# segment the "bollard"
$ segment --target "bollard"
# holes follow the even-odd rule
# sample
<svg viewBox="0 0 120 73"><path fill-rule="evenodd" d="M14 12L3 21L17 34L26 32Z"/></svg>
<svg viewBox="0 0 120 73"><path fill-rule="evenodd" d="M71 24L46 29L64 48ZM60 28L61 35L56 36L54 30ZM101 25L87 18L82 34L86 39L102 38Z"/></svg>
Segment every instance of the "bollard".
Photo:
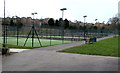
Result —
<svg viewBox="0 0 120 73"><path fill-rule="evenodd" d="M2 55L10 54L9 53L9 48L5 47L2 47Z"/></svg>

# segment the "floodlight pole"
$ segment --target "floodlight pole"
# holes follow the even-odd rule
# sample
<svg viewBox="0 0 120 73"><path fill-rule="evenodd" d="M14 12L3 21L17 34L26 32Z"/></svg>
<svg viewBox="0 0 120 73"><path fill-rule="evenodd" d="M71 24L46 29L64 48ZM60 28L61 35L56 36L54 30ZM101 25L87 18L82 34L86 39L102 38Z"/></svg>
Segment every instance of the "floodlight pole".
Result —
<svg viewBox="0 0 120 73"><path fill-rule="evenodd" d="M65 20L63 18L64 14L64 10L67 10L67 8L64 8L60 9L62 12L62 20ZM63 35L62 34L63 41L62 39L62 44L64 44L64 29L63 27L62 33ZM63 26L63 21L62 24Z"/></svg>
<svg viewBox="0 0 120 73"><path fill-rule="evenodd" d="M32 27L29 33L28 34L27 38L24 44L24 46L25 46L28 39L31 33L32 35L32 47L34 47L34 36L36 33L37 37L37 38L41 47L42 47L41 40L40 42L36 29L35 31L34 22L34 15L37 14L36 12L31 14L33 15L33 22ZM34 33L35 33L35 34L34 35Z"/></svg>
<svg viewBox="0 0 120 73"><path fill-rule="evenodd" d="M97 24L98 19L95 19L95 24ZM97 30L96 33L97 35Z"/></svg>
<svg viewBox="0 0 120 73"><path fill-rule="evenodd" d="M85 23L87 15L86 17L86 15L82 17L84 17L84 41L85 39L85 30L86 32Z"/></svg>
<svg viewBox="0 0 120 73"><path fill-rule="evenodd" d="M16 27L17 29L17 47L18 45L18 40L19 42L18 37L19 33L18 26L17 22L16 23L17 17L18 16L13 16L15 21L14 23L17 25Z"/></svg>
<svg viewBox="0 0 120 73"><path fill-rule="evenodd" d="M5 27L6 29L5 24L3 24L3 37L4 35L3 40L3 47L6 47L5 43L6 44L5 40L6 42L6 40L5 36L6 38L5 33L6 35ZM5 0L4 1L4 18L3 22L5 23Z"/></svg>
<svg viewBox="0 0 120 73"><path fill-rule="evenodd" d="M67 8L63 8L59 10L63 11L62 12L62 20L64 15L64 10L67 10Z"/></svg>
<svg viewBox="0 0 120 73"><path fill-rule="evenodd" d="M33 15L33 20L32 29L32 47L34 47L34 15L37 14L36 12L31 14Z"/></svg>
<svg viewBox="0 0 120 73"><path fill-rule="evenodd" d="M95 19L96 24L97 22L97 20L99 19Z"/></svg>
<svg viewBox="0 0 120 73"><path fill-rule="evenodd" d="M63 20L64 13L64 9L62 12L62 18Z"/></svg>

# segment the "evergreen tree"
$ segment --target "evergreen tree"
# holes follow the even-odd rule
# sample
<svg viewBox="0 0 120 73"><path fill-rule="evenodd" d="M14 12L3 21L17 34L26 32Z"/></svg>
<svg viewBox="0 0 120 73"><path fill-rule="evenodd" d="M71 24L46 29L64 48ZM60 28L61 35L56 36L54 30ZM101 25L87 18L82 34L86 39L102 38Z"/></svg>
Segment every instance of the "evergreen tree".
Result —
<svg viewBox="0 0 120 73"><path fill-rule="evenodd" d="M59 21L57 19L55 22L55 26L59 26Z"/></svg>
<svg viewBox="0 0 120 73"><path fill-rule="evenodd" d="M12 18L10 21L10 26L14 26L16 24L12 21L14 20Z"/></svg>
<svg viewBox="0 0 120 73"><path fill-rule="evenodd" d="M50 18L48 22L48 23L50 26L54 26L55 22L54 24L54 19L52 18Z"/></svg>
<svg viewBox="0 0 120 73"><path fill-rule="evenodd" d="M58 24L60 25L58 26L63 26L64 24L64 22L62 18L60 18Z"/></svg>
<svg viewBox="0 0 120 73"><path fill-rule="evenodd" d="M66 18L64 21L64 26L65 30L67 28L69 28L69 22Z"/></svg>

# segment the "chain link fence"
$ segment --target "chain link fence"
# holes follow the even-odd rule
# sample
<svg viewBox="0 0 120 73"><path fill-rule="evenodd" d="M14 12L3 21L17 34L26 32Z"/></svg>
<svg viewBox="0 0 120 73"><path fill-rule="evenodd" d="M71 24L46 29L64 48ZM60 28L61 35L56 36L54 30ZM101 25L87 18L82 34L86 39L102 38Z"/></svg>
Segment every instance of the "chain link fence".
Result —
<svg viewBox="0 0 120 73"><path fill-rule="evenodd" d="M31 47L39 47L48 46L60 44L71 43L71 42L82 41L84 39L85 39L93 37L99 38L104 36L108 36L107 35L116 33L116 31L99 30L91 30L85 29L87 30L73 29L64 29L63 27L51 26L44 25L40 26L35 26L33 30L32 26L24 26L20 27L14 26L6 26L6 35L5 33L6 38L5 43L11 45L24 46ZM2 41L3 39L4 33L1 37L0 35L1 41L0 39L1 43L0 41L1 45L3 41ZM3 30L0 27L0 29L2 32ZM2 33L1 31L0 33ZM34 43L34 46L33 45Z"/></svg>

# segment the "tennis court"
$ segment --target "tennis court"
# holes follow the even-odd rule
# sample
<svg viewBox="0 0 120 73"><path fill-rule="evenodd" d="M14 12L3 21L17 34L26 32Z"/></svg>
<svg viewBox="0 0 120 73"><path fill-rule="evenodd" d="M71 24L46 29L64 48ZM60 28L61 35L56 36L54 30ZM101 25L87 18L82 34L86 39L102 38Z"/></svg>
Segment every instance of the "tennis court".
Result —
<svg viewBox="0 0 120 73"><path fill-rule="evenodd" d="M33 34L33 31L31 31L31 26L28 27L28 26L21 27L21 28L9 26L6 27L6 32L5 36L6 36L5 42L8 46L8 44L11 45L22 46L29 47L33 47L33 43L34 45L34 47L41 47L42 44L42 47L47 46L56 45L69 43L73 42L80 41L87 38L95 37L99 38L97 37L104 37L102 36L108 35L108 33L106 34L106 32L102 33L100 31L90 30L89 29L86 33L84 30L74 29L64 29L61 27L48 27L50 26L38 27L36 26ZM2 46L3 42L3 37L0 37L0 46ZM28 39L26 42L27 37ZM39 37L40 41L38 39Z"/></svg>
<svg viewBox="0 0 120 73"><path fill-rule="evenodd" d="M44 39L40 39L41 43L43 47L46 46L55 45L62 44L62 40L54 40ZM6 39L7 43L7 44L12 45L17 45L17 38L15 37L7 37L7 41ZM24 45L26 38L18 38L18 46L24 46ZM28 38L28 39L25 46L28 47L32 47L32 38ZM34 47L41 47L37 38L34 38ZM0 45L3 46L1 45L3 42L3 37L0 37L0 43L2 43ZM64 43L71 43L71 41L64 41Z"/></svg>

